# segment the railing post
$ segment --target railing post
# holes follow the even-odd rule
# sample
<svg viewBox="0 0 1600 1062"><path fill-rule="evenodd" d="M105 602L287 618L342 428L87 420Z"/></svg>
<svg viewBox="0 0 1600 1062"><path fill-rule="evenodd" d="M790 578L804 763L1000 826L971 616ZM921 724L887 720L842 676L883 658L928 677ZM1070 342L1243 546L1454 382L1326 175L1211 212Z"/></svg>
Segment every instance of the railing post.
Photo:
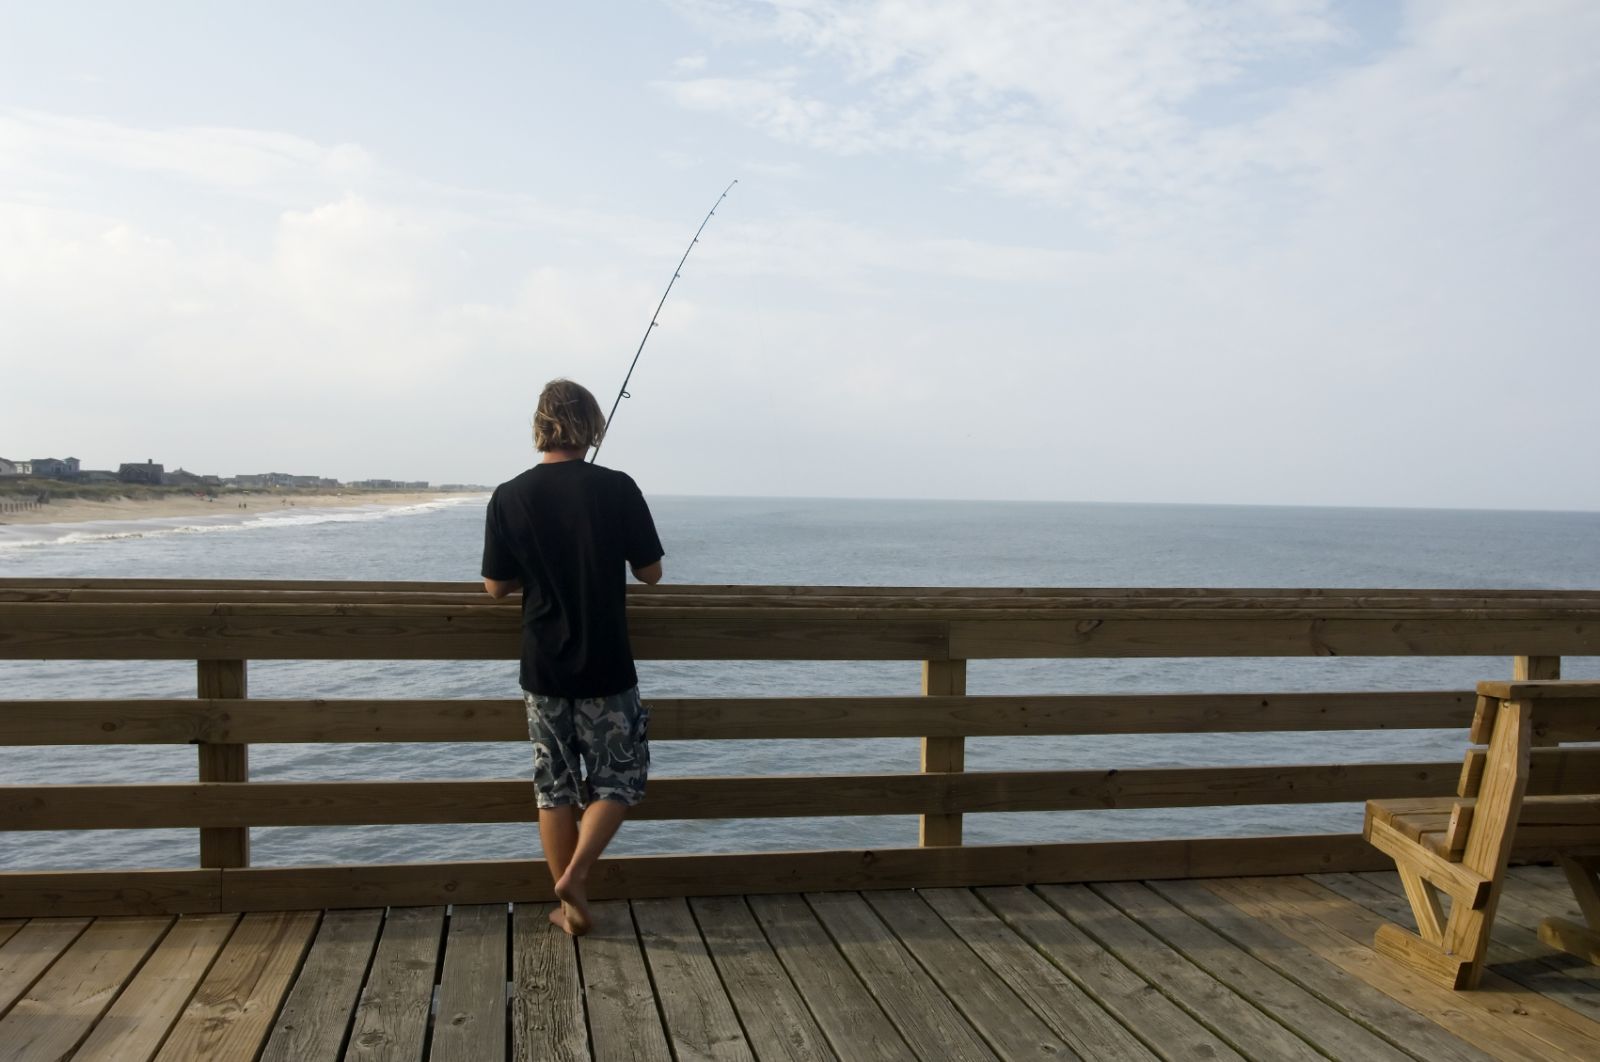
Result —
<svg viewBox="0 0 1600 1062"><path fill-rule="evenodd" d="M927 660L923 662L922 689L923 695L936 696L964 695L966 691L967 660ZM923 737L921 748L921 770L925 773L958 773L964 771L964 736L948 737ZM924 815L919 820L919 845L924 847L962 845L962 814Z"/></svg>
<svg viewBox="0 0 1600 1062"><path fill-rule="evenodd" d="M1559 680L1561 669L1561 656L1515 656L1513 662L1513 681Z"/></svg>
<svg viewBox="0 0 1600 1062"><path fill-rule="evenodd" d="M1561 657L1555 656L1520 655L1513 658L1513 681L1559 680L1561 673ZM1535 746L1557 744L1534 735L1530 743Z"/></svg>
<svg viewBox="0 0 1600 1062"><path fill-rule="evenodd" d="M248 827L203 827L200 831L200 866L209 868L246 867L250 861ZM198 746L198 769L200 782L244 782L248 780L248 746L244 744L202 742ZM247 670L245 660L199 660L197 696L202 699L247 698Z"/></svg>

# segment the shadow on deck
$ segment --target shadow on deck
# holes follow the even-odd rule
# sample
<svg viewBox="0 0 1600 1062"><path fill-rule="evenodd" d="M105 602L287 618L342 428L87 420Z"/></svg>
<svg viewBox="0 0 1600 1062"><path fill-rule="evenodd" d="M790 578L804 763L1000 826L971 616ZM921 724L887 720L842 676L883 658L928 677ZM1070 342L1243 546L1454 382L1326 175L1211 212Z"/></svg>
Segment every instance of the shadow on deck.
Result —
<svg viewBox="0 0 1600 1062"><path fill-rule="evenodd" d="M1111 884L615 901L597 905L597 931L577 943L549 925L545 904L225 915L52 918L0 922L0 1055L7 1059L412 1059L444 1060L543 1059L1171 1059L1563 1059L1600 1057L1600 970L1540 945L1533 931L1540 917L1569 909L1573 900L1557 870L1513 869L1482 990L1457 994L1431 985L1373 953L1369 943L1380 920L1411 921L1393 872Z"/></svg>

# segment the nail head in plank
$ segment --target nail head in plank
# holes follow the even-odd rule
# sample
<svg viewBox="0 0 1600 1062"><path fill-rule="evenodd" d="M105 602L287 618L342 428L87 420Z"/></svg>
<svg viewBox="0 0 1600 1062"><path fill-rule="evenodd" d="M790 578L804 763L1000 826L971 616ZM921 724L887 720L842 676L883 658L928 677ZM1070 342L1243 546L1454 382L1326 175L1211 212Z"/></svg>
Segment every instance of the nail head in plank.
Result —
<svg viewBox="0 0 1600 1062"><path fill-rule="evenodd" d="M356 1011L354 1024L345 1057L348 1062L421 1062L426 1044L426 1030L432 1004L434 980L443 939L445 911L443 906L391 908L385 920L374 959Z"/></svg>
<svg viewBox="0 0 1600 1062"><path fill-rule="evenodd" d="M588 1036L575 939L549 921L549 913L557 909L555 904L526 903L516 905L513 911L512 1057L517 1062L589 1062Z"/></svg>
<svg viewBox="0 0 1600 1062"><path fill-rule="evenodd" d="M275 1024L260 1062L338 1062L384 917L381 909L326 912L298 977Z"/></svg>
<svg viewBox="0 0 1600 1062"><path fill-rule="evenodd" d="M502 1059L506 1053L508 946L508 909L505 903L453 907L450 916L432 1040L429 1056L431 1062L480 1062L485 1059Z"/></svg>

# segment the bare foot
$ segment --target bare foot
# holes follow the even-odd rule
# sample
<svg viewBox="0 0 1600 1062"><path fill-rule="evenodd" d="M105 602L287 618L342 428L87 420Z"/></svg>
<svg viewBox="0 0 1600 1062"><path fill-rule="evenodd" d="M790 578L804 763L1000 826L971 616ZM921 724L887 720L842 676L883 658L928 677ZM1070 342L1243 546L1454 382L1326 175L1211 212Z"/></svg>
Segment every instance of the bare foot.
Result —
<svg viewBox="0 0 1600 1062"><path fill-rule="evenodd" d="M548 919L552 924L566 932L570 933L565 915L565 905L558 905L549 912Z"/></svg>
<svg viewBox="0 0 1600 1062"><path fill-rule="evenodd" d="M563 875L554 887L555 896L562 901L567 931L574 936L586 935L592 928L592 922L586 896L586 882L576 879L570 872Z"/></svg>

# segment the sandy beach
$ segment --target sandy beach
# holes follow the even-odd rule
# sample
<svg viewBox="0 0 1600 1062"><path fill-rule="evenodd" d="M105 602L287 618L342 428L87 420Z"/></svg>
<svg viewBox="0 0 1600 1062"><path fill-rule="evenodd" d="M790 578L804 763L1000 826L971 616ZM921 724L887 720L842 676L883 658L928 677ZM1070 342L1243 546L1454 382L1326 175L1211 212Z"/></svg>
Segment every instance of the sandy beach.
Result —
<svg viewBox="0 0 1600 1062"><path fill-rule="evenodd" d="M427 504L473 496L468 494L435 492L354 493L277 495L268 494L224 495L213 501L193 496L171 496L148 499L119 498L110 500L58 499L34 509L12 512L0 512L0 525L63 524L196 516L253 515L296 510L327 508L349 509L370 506L400 507Z"/></svg>

